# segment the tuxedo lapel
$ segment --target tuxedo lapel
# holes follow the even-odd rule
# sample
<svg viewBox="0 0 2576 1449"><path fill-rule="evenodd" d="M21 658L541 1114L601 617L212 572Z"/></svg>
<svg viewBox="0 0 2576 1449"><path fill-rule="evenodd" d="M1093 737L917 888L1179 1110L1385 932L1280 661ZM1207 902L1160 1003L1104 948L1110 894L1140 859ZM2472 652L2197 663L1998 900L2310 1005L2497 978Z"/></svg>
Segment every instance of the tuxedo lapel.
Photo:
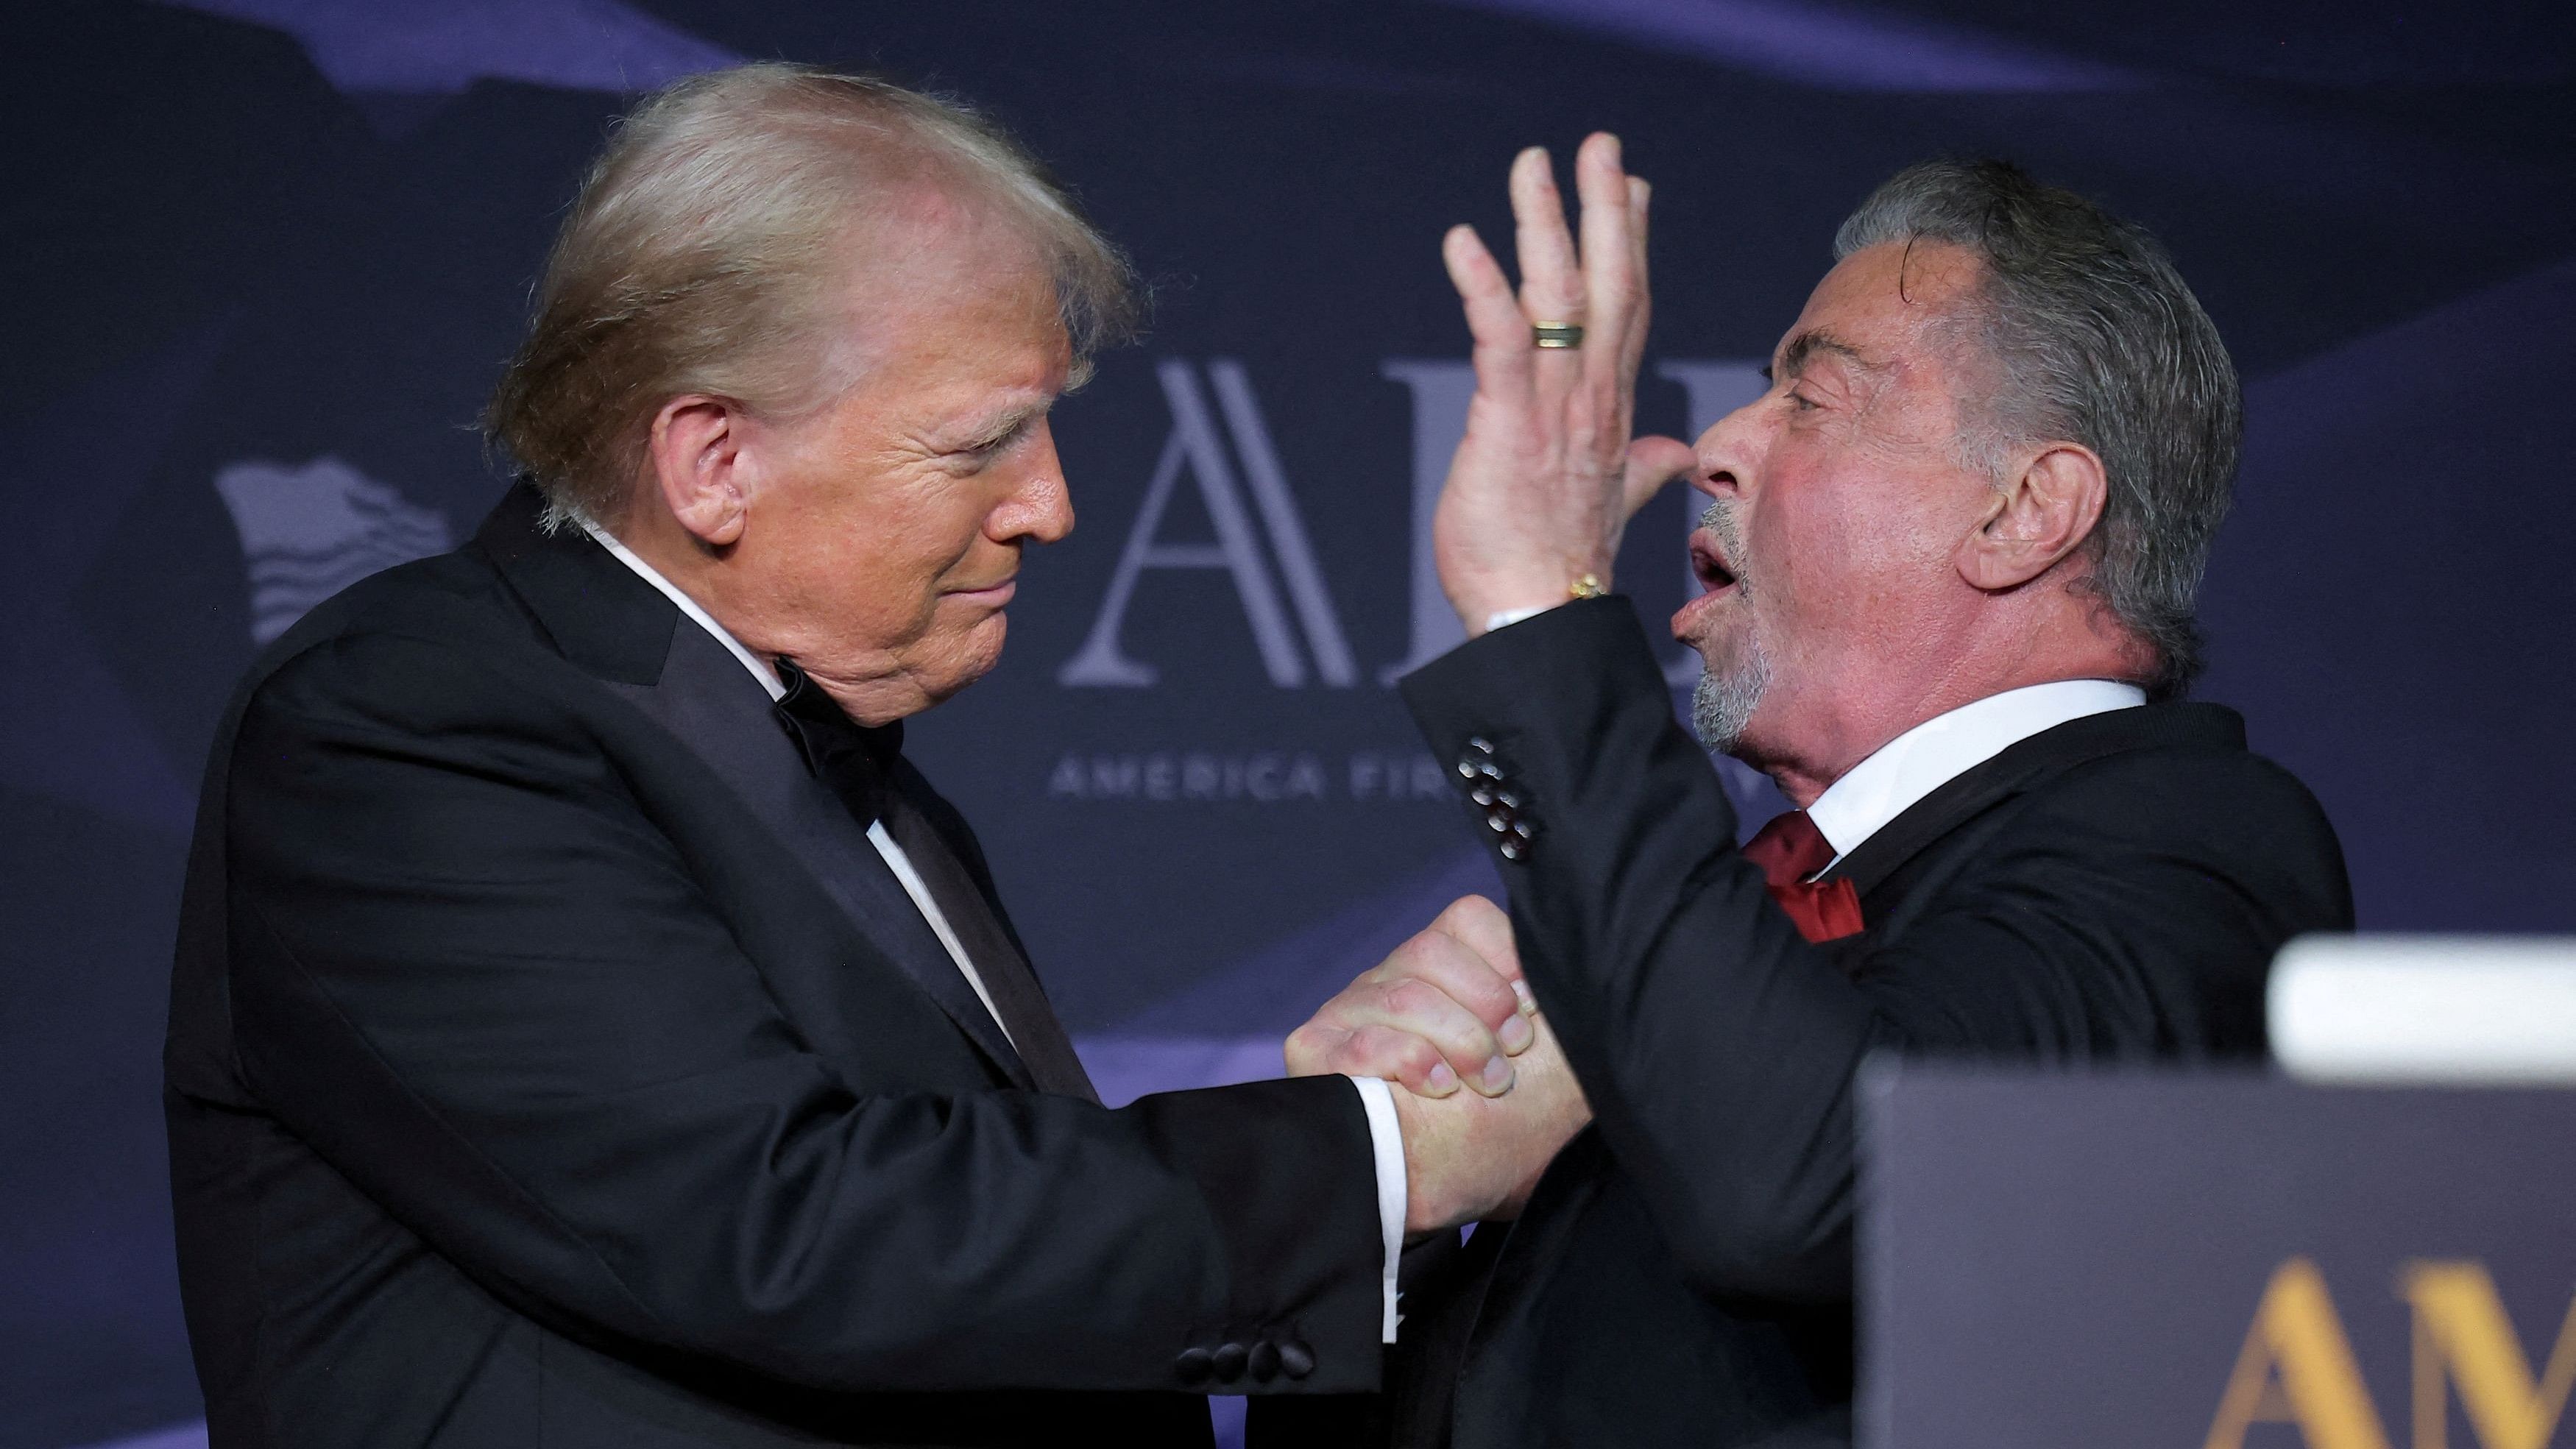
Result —
<svg viewBox="0 0 2576 1449"><path fill-rule="evenodd" d="M1031 1086L1025 1067L903 886L844 803L816 778L775 717L766 693L724 646L700 627L676 629L669 658L655 686L609 685L667 728L707 764L816 877L852 922L909 974L992 1062L1019 1086Z"/></svg>
<svg viewBox="0 0 2576 1449"><path fill-rule="evenodd" d="M1000 1072L1017 1086L1032 1086L1026 1068L907 892L846 807L812 772L774 714L768 695L718 639L685 621L676 605L579 531L540 532L534 492L523 485L495 513L477 539L567 656L659 724L714 773L814 878L857 931L911 977Z"/></svg>

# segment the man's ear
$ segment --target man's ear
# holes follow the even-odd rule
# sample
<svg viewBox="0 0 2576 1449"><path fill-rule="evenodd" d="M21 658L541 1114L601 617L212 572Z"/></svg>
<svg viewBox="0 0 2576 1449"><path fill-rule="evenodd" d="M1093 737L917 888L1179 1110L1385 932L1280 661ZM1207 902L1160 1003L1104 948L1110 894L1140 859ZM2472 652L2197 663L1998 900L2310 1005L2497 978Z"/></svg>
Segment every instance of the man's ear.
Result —
<svg viewBox="0 0 2576 1449"><path fill-rule="evenodd" d="M749 447L750 419L736 402L704 395L686 395L667 401L653 417L648 438L646 466L665 505L685 530L707 545L720 548L738 541L745 527L748 499L755 485L757 465Z"/></svg>
<svg viewBox="0 0 2576 1449"><path fill-rule="evenodd" d="M1961 574L1972 586L1988 591L2004 591L2036 579L2084 543L2100 521L2107 495L2107 479L2100 457L2078 443L2056 442L2041 445L1994 493L1977 529L1962 543L1956 560Z"/></svg>

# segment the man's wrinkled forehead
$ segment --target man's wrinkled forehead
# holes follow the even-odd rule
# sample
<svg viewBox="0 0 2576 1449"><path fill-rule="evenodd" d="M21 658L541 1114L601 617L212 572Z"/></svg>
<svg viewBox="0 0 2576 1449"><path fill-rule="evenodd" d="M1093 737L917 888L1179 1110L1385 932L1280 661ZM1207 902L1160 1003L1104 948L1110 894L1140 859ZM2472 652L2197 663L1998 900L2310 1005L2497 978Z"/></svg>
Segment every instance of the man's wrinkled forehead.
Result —
<svg viewBox="0 0 2576 1449"><path fill-rule="evenodd" d="M1842 260L1819 284L1781 344L1774 362L1775 375L1794 379L1825 361L1866 381L1911 372L1927 351L1947 352L1951 339L1933 333L1956 315L1961 302L1980 282L1981 264L1963 248L1934 241L1888 242L1865 248Z"/></svg>

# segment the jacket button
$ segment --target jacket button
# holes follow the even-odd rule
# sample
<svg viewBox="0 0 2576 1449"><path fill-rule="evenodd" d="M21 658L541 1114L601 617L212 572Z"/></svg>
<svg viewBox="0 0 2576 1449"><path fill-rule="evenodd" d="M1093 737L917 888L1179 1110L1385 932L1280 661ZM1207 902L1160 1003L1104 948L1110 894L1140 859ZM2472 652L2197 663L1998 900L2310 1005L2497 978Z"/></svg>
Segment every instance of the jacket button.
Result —
<svg viewBox="0 0 2576 1449"><path fill-rule="evenodd" d="M1265 1340L1254 1345L1250 1350L1247 1367L1250 1375L1257 1382L1267 1383L1276 1378L1281 1366L1281 1352L1274 1343Z"/></svg>
<svg viewBox="0 0 2576 1449"><path fill-rule="evenodd" d="M1183 1350L1175 1359L1174 1368L1183 1383L1194 1386L1206 1381L1213 1373L1214 1355L1206 1347L1194 1346Z"/></svg>
<svg viewBox="0 0 2576 1449"><path fill-rule="evenodd" d="M1241 1378L1247 1366L1248 1352L1241 1343L1229 1342L1220 1346L1212 1356L1212 1366L1217 1381L1232 1384Z"/></svg>
<svg viewBox="0 0 2576 1449"><path fill-rule="evenodd" d="M1303 1341L1292 1338L1278 1343L1277 1350L1280 1370L1293 1380L1303 1380L1314 1370L1315 1362L1313 1352Z"/></svg>

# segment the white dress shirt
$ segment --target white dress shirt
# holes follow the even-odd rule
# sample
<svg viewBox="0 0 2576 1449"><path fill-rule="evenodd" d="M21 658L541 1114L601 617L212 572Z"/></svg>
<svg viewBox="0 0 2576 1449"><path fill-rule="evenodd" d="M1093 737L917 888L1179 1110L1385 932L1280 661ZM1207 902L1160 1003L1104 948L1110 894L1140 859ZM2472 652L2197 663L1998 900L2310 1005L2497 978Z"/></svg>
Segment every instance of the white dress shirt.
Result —
<svg viewBox="0 0 2576 1449"><path fill-rule="evenodd" d="M2144 691L2128 683L2090 679L2046 683L2003 692L1951 710L1900 734L1834 782L1807 810L1808 816L1840 859L1935 789L2025 739L2076 718L2144 704Z"/></svg>
<svg viewBox="0 0 2576 1449"><path fill-rule="evenodd" d="M1350 1078L1359 1093L1371 1133L1384 1262L1382 1335L1385 1342L1395 1342L1398 1321L1396 1279L1407 1207L1407 1183L1401 1137L1389 1084L1378 1079ZM867 838L883 858L1007 1040L1010 1034L972 960L902 848L879 821L870 823ZM612 535L584 519L582 526L601 546L665 596L738 659L774 701L784 698L785 686L774 666L749 650L690 597Z"/></svg>

